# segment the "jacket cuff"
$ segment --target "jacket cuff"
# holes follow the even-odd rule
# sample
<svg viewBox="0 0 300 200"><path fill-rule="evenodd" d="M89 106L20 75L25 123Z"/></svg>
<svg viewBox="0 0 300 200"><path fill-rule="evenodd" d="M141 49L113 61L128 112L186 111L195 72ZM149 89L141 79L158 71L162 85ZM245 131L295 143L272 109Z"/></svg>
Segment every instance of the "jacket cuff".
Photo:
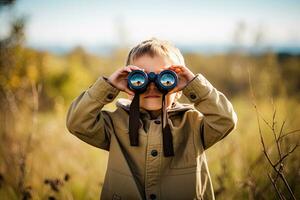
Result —
<svg viewBox="0 0 300 200"><path fill-rule="evenodd" d="M88 92L90 96L98 101L103 104L107 104L113 101L119 93L121 91L113 86L108 82L106 77L100 76L97 80L88 90Z"/></svg>
<svg viewBox="0 0 300 200"><path fill-rule="evenodd" d="M195 103L199 101L209 93L213 90L213 87L209 81L201 74L196 74L194 79L193 79L187 84L183 90L183 94L192 102Z"/></svg>

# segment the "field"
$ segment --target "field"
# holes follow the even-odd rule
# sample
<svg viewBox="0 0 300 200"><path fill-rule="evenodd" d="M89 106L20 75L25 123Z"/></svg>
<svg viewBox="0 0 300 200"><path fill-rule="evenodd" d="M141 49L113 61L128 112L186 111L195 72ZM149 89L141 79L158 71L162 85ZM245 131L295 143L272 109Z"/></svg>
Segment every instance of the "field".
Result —
<svg viewBox="0 0 300 200"><path fill-rule="evenodd" d="M0 71L0 108L1 112L0 123L0 195L1 199L98 199L105 174L108 156L108 152L97 149L82 142L68 132L65 125L66 113L71 101L90 85L101 75L107 76L118 68L123 66L128 49L118 49L107 56L93 55L88 53L80 46L67 54L61 55L38 51L24 47L21 42L14 46L1 45ZM238 116L238 126L232 133L223 140L207 150L207 157L217 199L274 199L279 198L280 194L287 199L292 199L291 192L296 198L300 198L300 184L299 141L299 117L300 113L299 94L300 57L296 55L280 54L268 52L258 55L242 54L237 51L233 51L223 55L202 55L198 53L184 54L187 66L195 73L201 73L219 90L225 94L232 103ZM264 155L260 132L263 137L266 152L275 164L278 160L278 150L274 136L274 132L278 138L280 133L287 136L280 138L281 157L288 155L274 168L279 170L285 179L279 177L273 185L269 177L275 177L280 173L276 173ZM116 106L112 103L105 106L106 110L114 110ZM183 97L181 102L187 102L187 98ZM121 92L120 97L125 97ZM278 193L274 186L278 188Z"/></svg>

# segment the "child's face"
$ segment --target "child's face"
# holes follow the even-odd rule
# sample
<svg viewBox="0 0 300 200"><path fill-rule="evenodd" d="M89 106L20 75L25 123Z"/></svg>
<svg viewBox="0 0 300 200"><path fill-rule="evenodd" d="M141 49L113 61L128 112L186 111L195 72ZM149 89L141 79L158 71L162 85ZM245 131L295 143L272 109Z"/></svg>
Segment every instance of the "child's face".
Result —
<svg viewBox="0 0 300 200"><path fill-rule="evenodd" d="M157 74L164 70L163 66L164 67L173 64L170 60L161 56L156 56L152 57L148 55L144 55L134 60L135 61L131 64L143 69L146 73L153 72ZM140 95L140 107L141 107L147 110L152 111L161 109L162 105L162 94L155 85L155 83L151 82L148 87L146 91ZM172 93L172 94L168 93L165 97L165 101L168 108L172 103L173 103L175 99L176 93ZM133 99L132 95L130 98Z"/></svg>

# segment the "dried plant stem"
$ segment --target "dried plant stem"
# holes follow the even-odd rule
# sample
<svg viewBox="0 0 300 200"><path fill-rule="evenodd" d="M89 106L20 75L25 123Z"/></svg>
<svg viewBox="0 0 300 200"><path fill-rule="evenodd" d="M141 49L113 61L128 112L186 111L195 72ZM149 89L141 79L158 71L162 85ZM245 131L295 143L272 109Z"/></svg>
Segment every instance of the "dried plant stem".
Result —
<svg viewBox="0 0 300 200"><path fill-rule="evenodd" d="M275 179L274 181L272 177L269 172L268 175L268 176L272 184L275 189L277 194L281 200L284 200L285 199L282 195L277 187Z"/></svg>
<svg viewBox="0 0 300 200"><path fill-rule="evenodd" d="M250 90L252 97L252 103L255 109L258 126L260 139L263 149L263 153L268 162L272 167L272 168L276 173L276 177L274 180L269 172L268 176L272 184L275 189L277 194L280 199L285 199L285 198L281 193L279 189L276 184L277 182L278 177L282 180L285 186L288 190L291 197L295 200L296 200L295 196L283 172L284 170L284 165L283 161L290 155L294 152L299 145L298 144L296 145L284 155L283 154L281 150L281 142L283 137L285 137L290 134L298 132L299 130L292 131L285 134L283 134L284 124L285 126L285 119L282 124L279 132L277 136L275 125L276 125L276 110L274 105L272 101L273 108L272 123L271 125L267 120L264 119L260 113L259 114L258 108L255 102L255 97L254 92L252 86L250 72L248 68L249 82L250 86ZM274 163L270 157L268 153L268 149L265 143L265 141L262 133L260 121L260 117L263 120L266 125L270 128L274 138L274 142L277 148L278 160ZM279 169L278 167L279 164Z"/></svg>

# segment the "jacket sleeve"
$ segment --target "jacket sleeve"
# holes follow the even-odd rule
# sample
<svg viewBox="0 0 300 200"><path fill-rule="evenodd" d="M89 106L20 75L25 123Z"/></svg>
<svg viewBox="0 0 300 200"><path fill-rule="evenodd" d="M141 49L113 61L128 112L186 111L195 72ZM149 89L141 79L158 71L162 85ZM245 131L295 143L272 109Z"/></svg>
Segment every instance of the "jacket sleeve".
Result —
<svg viewBox="0 0 300 200"><path fill-rule="evenodd" d="M200 134L202 142L204 149L208 148L223 138L227 135L233 130L234 130L237 124L237 116L230 101L226 98L224 94L220 92L215 88L212 85L202 74L197 74L193 80L189 82L183 90L183 94L193 103L195 108L201 113L203 114L203 119L200 124Z"/></svg>
<svg viewBox="0 0 300 200"><path fill-rule="evenodd" d="M96 82L85 91L78 96L71 104L68 111L66 119L66 125L68 130L73 134L82 140L94 146L105 150L109 150L110 138L113 129L110 117L107 111L102 111L102 108L107 104L113 101L118 94L119 90L108 83L106 77L99 77Z"/></svg>

